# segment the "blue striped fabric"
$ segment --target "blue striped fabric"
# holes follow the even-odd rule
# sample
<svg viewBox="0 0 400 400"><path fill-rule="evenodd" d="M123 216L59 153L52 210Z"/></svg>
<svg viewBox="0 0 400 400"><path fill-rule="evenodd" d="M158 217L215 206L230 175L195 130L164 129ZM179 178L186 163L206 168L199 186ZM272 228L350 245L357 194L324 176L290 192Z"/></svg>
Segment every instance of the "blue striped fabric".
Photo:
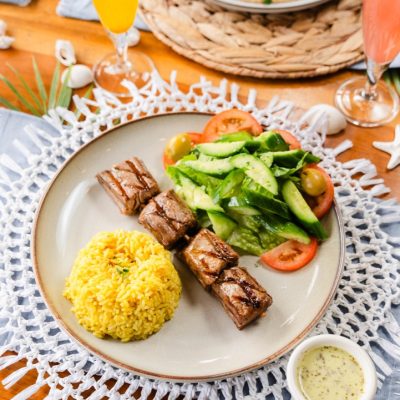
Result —
<svg viewBox="0 0 400 400"><path fill-rule="evenodd" d="M21 6L25 6L29 4L32 1L30 0L0 0L0 3L6 3L13 4Z"/></svg>

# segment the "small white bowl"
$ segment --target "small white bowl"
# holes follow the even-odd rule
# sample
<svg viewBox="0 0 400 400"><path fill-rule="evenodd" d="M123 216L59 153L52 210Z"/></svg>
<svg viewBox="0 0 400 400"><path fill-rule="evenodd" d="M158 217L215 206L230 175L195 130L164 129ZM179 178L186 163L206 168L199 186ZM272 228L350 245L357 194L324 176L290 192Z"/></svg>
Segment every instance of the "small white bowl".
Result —
<svg viewBox="0 0 400 400"><path fill-rule="evenodd" d="M294 350L289 359L286 373L289 391L292 395L294 400L307 400L302 394L297 382L296 372L298 364L302 357L305 351L322 346L334 346L346 351L356 359L363 371L364 377L364 393L359 400L373 400L375 396L377 387L377 379L376 370L374 364L366 351L353 341L338 335L333 335L327 334L325 335L318 335L305 340L298 346Z"/></svg>

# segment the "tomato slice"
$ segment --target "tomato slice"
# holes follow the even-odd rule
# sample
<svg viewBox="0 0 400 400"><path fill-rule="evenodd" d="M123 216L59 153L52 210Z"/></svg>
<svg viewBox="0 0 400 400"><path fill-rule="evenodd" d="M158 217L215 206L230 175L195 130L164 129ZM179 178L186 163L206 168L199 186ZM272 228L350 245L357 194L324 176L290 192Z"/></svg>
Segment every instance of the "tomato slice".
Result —
<svg viewBox="0 0 400 400"><path fill-rule="evenodd" d="M312 168L318 170L323 176L325 180L326 184L326 189L324 193L316 197L308 196L304 196L307 202L318 219L321 219L330 209L332 205L334 197L334 186L330 177L326 171L322 168L315 164L309 164L304 168Z"/></svg>
<svg viewBox="0 0 400 400"><path fill-rule="evenodd" d="M222 134L223 134L241 131L246 131L252 135L257 136L263 132L263 128L252 115L247 112L237 109L233 109L224 111L212 117L205 126L203 136L203 142L214 142Z"/></svg>
<svg viewBox="0 0 400 400"><path fill-rule="evenodd" d="M199 144L203 142L203 133L191 132L187 132L187 133L189 136L193 145Z"/></svg>
<svg viewBox="0 0 400 400"><path fill-rule="evenodd" d="M300 269L309 263L314 257L317 251L318 246L316 238L311 238L311 242L308 244L304 244L294 240L289 240L265 253L261 257L261 261L266 265L280 271L292 271Z"/></svg>
<svg viewBox="0 0 400 400"><path fill-rule="evenodd" d="M288 145L290 150L301 149L301 144L295 136L289 132L285 130L278 129L274 129L273 131L279 133L283 138Z"/></svg>
<svg viewBox="0 0 400 400"><path fill-rule="evenodd" d="M201 133L191 132L187 132L190 138L192 146L193 147L197 144L202 143L203 138L203 134ZM175 163L172 159L168 157L165 151L164 150L163 157L163 161L164 169L165 169L170 165L174 165Z"/></svg>

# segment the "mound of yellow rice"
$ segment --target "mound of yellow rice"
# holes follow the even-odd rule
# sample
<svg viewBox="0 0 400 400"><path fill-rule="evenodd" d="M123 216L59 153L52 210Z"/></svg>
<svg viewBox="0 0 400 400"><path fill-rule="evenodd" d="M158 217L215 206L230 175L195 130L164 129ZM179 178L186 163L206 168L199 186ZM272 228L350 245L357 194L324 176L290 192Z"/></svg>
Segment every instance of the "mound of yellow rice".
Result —
<svg viewBox="0 0 400 400"><path fill-rule="evenodd" d="M171 254L149 235L135 231L131 232L121 231L111 232L102 232L94 236L91 240L79 253L74 264L70 275L67 279L64 295L73 305L72 309L81 325L98 337L102 338L107 336L124 341L143 339L160 330L166 320L171 319L178 304L182 288L178 274L171 261Z"/></svg>

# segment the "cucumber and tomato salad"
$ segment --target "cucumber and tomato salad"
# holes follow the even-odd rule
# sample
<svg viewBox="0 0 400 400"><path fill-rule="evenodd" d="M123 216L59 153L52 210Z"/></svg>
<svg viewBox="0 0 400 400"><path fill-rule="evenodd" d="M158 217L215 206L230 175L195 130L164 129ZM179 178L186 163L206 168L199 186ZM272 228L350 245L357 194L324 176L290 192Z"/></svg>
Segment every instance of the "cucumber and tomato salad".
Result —
<svg viewBox="0 0 400 400"><path fill-rule="evenodd" d="M334 187L328 174L318 164L319 158L301 148L300 142L288 131L278 129L265 131L253 116L241 110L233 109L218 114L211 118L201 133L190 132L177 135L170 140L165 149L163 160L167 173L173 182L177 193L196 214L200 224L211 229L225 241L243 252L259 256L264 264L281 271L293 271L307 265L317 253L318 241L327 239L327 234L320 220L331 208L334 195Z"/></svg>

